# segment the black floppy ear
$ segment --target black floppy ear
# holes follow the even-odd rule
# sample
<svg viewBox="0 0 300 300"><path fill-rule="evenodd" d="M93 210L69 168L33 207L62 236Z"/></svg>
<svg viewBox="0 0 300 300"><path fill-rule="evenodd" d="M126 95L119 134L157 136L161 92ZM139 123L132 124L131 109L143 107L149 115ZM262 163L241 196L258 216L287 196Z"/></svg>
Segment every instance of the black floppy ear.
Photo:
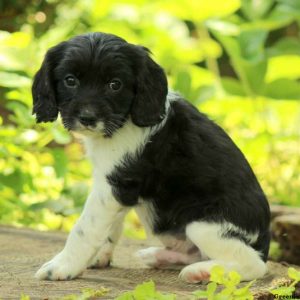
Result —
<svg viewBox="0 0 300 300"><path fill-rule="evenodd" d="M53 71L62 57L66 44L65 42L64 42L52 48L47 52L41 67L35 76L32 87L33 105L33 114L36 114L36 118L37 122L52 122L56 120L58 116L58 109L56 101L55 89L53 75Z"/></svg>
<svg viewBox="0 0 300 300"><path fill-rule="evenodd" d="M131 115L133 123L141 127L152 126L159 123L164 118L165 112L165 104L168 91L168 85L166 76L162 68L150 58L148 48L132 45L135 49L135 59L138 59L135 66L136 76L136 95L131 110Z"/></svg>

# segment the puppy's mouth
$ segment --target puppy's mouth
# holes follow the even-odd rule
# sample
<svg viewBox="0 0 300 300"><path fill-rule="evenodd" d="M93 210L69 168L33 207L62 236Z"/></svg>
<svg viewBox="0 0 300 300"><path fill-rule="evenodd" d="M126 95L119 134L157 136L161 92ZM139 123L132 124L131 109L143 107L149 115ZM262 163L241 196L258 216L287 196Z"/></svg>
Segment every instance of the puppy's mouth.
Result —
<svg viewBox="0 0 300 300"><path fill-rule="evenodd" d="M78 120L76 120L73 122L73 126L69 126L69 130L77 132L84 134L96 134L105 135L105 125L103 121L99 121L95 122L92 124L85 123Z"/></svg>
<svg viewBox="0 0 300 300"><path fill-rule="evenodd" d="M91 135L100 135L106 138L108 138L112 137L115 132L121 127L123 126L123 123L111 121L109 120L104 120L96 121L92 123L85 122L81 120L75 119L71 120L68 121L64 120L63 119L63 124L66 129L70 131L84 135L90 136Z"/></svg>

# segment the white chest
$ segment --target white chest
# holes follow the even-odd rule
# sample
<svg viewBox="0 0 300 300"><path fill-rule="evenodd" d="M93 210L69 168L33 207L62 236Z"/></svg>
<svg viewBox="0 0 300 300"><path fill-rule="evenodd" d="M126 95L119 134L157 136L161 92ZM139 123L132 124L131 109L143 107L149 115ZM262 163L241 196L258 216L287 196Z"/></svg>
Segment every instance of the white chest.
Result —
<svg viewBox="0 0 300 300"><path fill-rule="evenodd" d="M83 141L86 149L87 155L91 161L93 168L94 186L100 188L104 192L109 192L110 190L109 184L107 183L106 176L112 172L116 166L122 164L126 155L131 154L135 154L143 149L149 138L151 132L151 128L141 128L136 126L129 120L125 125L116 132L114 134L111 138L104 137L99 135L92 135L83 137Z"/></svg>

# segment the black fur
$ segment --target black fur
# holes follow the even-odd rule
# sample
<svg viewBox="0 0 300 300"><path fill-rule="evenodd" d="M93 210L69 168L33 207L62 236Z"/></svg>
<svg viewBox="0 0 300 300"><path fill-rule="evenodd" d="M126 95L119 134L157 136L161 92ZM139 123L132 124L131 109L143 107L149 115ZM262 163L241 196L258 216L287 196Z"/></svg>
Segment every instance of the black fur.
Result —
<svg viewBox="0 0 300 300"><path fill-rule="evenodd" d="M92 33L73 38L56 46L49 50L41 67L35 77L32 90L34 103L34 111L38 122L54 121L60 111L65 127L71 130L76 128L76 120L87 108L93 111L93 119L105 121L105 136L111 136L115 130L122 126L129 116L137 126L150 126L159 123L164 116L165 112L164 105L167 93L167 80L162 68L149 57L149 50L144 47L133 45L114 35L101 33ZM67 75L74 75L80 84L77 88L69 88L65 86L64 80ZM108 83L115 78L119 79L124 87L118 92L111 91L108 87Z"/></svg>
<svg viewBox="0 0 300 300"><path fill-rule="evenodd" d="M267 200L251 168L242 153L223 130L178 95L176 101L171 102L165 125L156 133L139 153L126 156L107 178L118 201L127 206L136 206L140 197L147 201L151 201L155 210L154 232L158 234L167 233L182 235L187 224L195 220L220 223L227 221L249 233L259 232L258 240L250 246L262 253L263 260L267 259L270 238L269 231L270 214ZM53 121L60 111L66 129L77 130L76 123L83 113L93 128L93 120L103 121L105 125L103 134L109 138L130 118L139 127L152 126L161 122L165 115L165 104L168 87L166 77L162 69L150 57L147 48L133 45L113 35L98 33L94 33L76 37L53 48L47 53L44 63L35 78L33 87L34 111L39 122ZM114 92L108 89L108 83L116 77L122 81L122 90ZM224 236L240 239L249 245L249 240L242 234L231 229ZM70 74L75 77L79 84L74 88L66 87L65 78Z"/></svg>
<svg viewBox="0 0 300 300"><path fill-rule="evenodd" d="M54 71L57 66L59 60L57 58L62 56L66 46L65 41L54 48L50 49L47 53L44 61L40 69L35 76L33 83L32 90L34 108L33 106L33 112L36 116L37 122L51 122L57 119L58 115L58 108L56 96L55 85Z"/></svg>
<svg viewBox="0 0 300 300"><path fill-rule="evenodd" d="M176 234L183 233L187 224L196 220L200 220L219 223L223 221L230 222L249 233L260 232L258 240L252 247L263 253L263 260L267 259L270 238L269 233L270 212L267 200L249 164L239 149L222 129L188 103L178 96L177 101L172 102L168 119L164 127L156 134L152 138L143 151L136 156L127 156L126 160L107 177L113 186L115 195L122 204L130 206L138 205L138 196L153 203L156 215L154 232L158 234L165 233ZM249 244L245 237L233 231L228 231L227 236L240 239Z"/></svg>

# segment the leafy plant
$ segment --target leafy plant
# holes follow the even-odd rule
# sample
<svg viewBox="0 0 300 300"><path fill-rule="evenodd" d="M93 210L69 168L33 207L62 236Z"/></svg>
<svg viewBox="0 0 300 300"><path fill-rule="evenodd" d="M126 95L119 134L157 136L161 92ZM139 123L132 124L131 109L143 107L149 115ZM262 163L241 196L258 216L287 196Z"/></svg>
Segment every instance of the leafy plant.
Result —
<svg viewBox="0 0 300 300"><path fill-rule="evenodd" d="M101 288L96 290L91 288L87 288L81 289L81 294L77 295L76 294L64 296L59 300L82 300L97 299L104 296L108 293L109 289L102 287Z"/></svg>
<svg viewBox="0 0 300 300"><path fill-rule="evenodd" d="M252 300L253 296L249 289L254 282L254 281L249 282L249 283L241 288L236 287L239 285L241 277L236 271L232 271L227 274L224 272L224 268L220 266L214 266L211 272L210 282L207 286L206 290L198 290L193 293L196 297L196 299L221 300ZM218 285L221 285L223 287L222 289L218 288Z"/></svg>
<svg viewBox="0 0 300 300"><path fill-rule="evenodd" d="M161 293L156 290L155 285L153 281L148 281L136 286L136 287L133 291L129 291L122 294L115 299L118 300L167 300L174 300L176 299L176 295L167 293Z"/></svg>
<svg viewBox="0 0 300 300"><path fill-rule="evenodd" d="M300 282L300 271L298 271L295 269L291 267L289 268L288 269L288 275L291 280L292 278L292 282L287 286L282 286L278 288L272 289L270 291L272 294L278 298L283 297L292 297L295 290L295 286Z"/></svg>

